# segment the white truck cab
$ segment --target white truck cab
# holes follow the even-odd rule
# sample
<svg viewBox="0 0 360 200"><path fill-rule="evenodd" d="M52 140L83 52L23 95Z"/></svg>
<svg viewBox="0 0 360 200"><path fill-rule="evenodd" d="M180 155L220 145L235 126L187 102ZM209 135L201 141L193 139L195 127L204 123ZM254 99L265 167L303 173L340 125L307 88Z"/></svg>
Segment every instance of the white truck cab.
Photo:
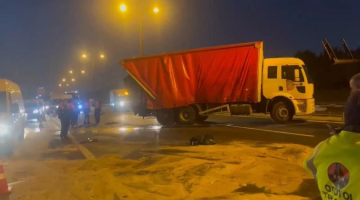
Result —
<svg viewBox="0 0 360 200"><path fill-rule="evenodd" d="M292 119L293 115L308 115L315 112L315 101L313 97L314 91L314 84L303 61L297 58L269 58L265 59L264 58L262 80L262 93L266 100L270 100L267 106L268 107L267 111L270 112L274 121L281 122L282 120L286 121ZM282 102L287 105L279 109L273 107L282 106L275 103ZM276 113L272 111L276 109ZM277 114L278 116L272 116Z"/></svg>

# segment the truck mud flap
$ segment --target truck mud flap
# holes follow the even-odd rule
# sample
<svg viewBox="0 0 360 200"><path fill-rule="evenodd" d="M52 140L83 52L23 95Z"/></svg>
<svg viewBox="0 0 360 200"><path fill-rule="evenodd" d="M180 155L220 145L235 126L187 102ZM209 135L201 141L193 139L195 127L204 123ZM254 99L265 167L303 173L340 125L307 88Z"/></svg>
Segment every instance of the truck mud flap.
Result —
<svg viewBox="0 0 360 200"><path fill-rule="evenodd" d="M130 99L132 109L135 115L144 116L151 116L152 114L151 109L150 111L147 107L147 95L146 93L141 87L131 76L126 76L123 81L126 88L129 92L129 101Z"/></svg>

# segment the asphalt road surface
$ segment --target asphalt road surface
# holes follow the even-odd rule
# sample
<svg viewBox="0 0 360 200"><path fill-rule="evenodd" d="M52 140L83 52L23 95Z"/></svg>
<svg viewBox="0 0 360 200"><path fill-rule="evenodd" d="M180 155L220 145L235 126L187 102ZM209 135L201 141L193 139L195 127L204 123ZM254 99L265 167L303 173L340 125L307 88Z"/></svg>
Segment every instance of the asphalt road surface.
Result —
<svg viewBox="0 0 360 200"><path fill-rule="evenodd" d="M200 136L206 133L213 135L217 144L226 145L235 142L244 142L248 141L258 148L270 144L298 144L313 147L330 136L324 122L320 123L301 120L297 120L285 125L275 124L268 118L240 117L219 116L215 115L210 117L205 123L188 126L162 126L158 124L155 118L144 118L135 116L130 112L114 113L105 108L105 113L102 117L99 125L82 126L83 116L80 116L79 122L80 127L70 129L70 140L63 142L59 141L59 132L60 128L59 119L50 116L45 124L45 129L39 128L38 122L29 122L26 129L25 140L33 140L30 146L22 146L23 150L16 150L13 159L35 159L39 160L54 159L76 160L97 158L108 155L120 155L125 159L140 159L154 153L165 155L174 154L178 152L164 151L156 151L162 147L166 147L189 146L189 139L192 137ZM309 179L308 181L304 182L298 192L299 196L310 197L319 194L315 182ZM39 157L37 149L45 142L49 149L61 149L68 144L77 146L74 151L72 146L69 151L64 152L60 151L47 151L47 154L42 153ZM20 179L10 176L7 180L11 183L17 183ZM93 115L90 120L94 122ZM332 124L336 127L340 124Z"/></svg>
<svg viewBox="0 0 360 200"><path fill-rule="evenodd" d="M204 123L191 126L162 126L158 124L155 118L144 118L135 116L129 111L124 113L107 113L101 117L102 122L98 127L92 126L71 129L72 135L96 157L102 156L108 154L120 154L124 157L134 159L141 157L141 153L143 149L155 149L161 146L180 146L189 145L189 139L192 137L200 136L206 133L213 135L217 144L225 144L236 141L254 141L259 145L263 145L273 143L290 143L304 145L311 147L315 147L320 141L324 140L330 136L325 124L300 120L296 120L289 124L274 124L271 119L265 118L239 117L217 116L212 116ZM97 140L94 142L88 142L89 138ZM332 124L336 127L340 124ZM80 118L79 122L83 121Z"/></svg>

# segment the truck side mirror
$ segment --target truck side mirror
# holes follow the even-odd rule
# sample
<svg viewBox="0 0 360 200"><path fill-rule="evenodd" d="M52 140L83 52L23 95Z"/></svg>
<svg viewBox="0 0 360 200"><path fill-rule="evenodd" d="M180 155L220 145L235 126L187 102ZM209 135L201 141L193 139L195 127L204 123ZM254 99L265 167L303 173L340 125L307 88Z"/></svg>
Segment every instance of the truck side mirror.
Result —
<svg viewBox="0 0 360 200"><path fill-rule="evenodd" d="M11 114L16 114L20 113L19 105L16 103L12 103L10 108Z"/></svg>
<svg viewBox="0 0 360 200"><path fill-rule="evenodd" d="M295 82L300 82L300 70L299 69L295 69L294 72Z"/></svg>

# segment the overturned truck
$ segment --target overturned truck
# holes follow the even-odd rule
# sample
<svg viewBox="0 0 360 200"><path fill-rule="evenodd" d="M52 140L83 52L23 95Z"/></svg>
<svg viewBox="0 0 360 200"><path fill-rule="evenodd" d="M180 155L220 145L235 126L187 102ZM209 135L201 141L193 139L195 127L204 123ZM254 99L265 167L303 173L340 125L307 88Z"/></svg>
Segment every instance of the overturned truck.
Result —
<svg viewBox="0 0 360 200"><path fill-rule="evenodd" d="M303 61L297 58L263 58L263 42L254 42L250 43L213 47L179 52L161 54L152 56L124 59L120 63L129 74L124 80L126 88L128 88L133 110L136 115L144 116L155 115L160 124L167 125L178 123L184 125L190 125L196 122L205 121L209 115L218 112L228 112L232 115L249 115L255 113L268 113L276 123L285 123L291 120L294 115L309 115L315 111L315 102L313 98L314 86Z"/></svg>

